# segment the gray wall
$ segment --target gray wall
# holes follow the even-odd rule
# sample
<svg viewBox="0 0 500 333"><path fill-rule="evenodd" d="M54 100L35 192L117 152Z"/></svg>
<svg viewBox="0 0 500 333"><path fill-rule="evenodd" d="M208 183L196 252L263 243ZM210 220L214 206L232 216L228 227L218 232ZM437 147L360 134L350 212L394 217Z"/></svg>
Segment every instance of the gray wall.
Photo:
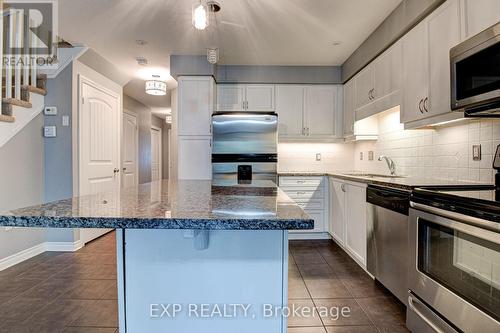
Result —
<svg viewBox="0 0 500 333"><path fill-rule="evenodd" d="M332 84L341 83L341 67L337 66L255 66L219 65L217 68L216 82L221 83L258 83L309 84Z"/></svg>
<svg viewBox="0 0 500 333"><path fill-rule="evenodd" d="M138 163L139 167L138 174L140 184L150 182L151 180L151 135L150 131L151 125L151 112L149 108L143 104L127 95L123 94L123 108L133 113L137 116L138 128L138 140L139 144L138 151Z"/></svg>
<svg viewBox="0 0 500 333"><path fill-rule="evenodd" d="M56 106L58 111L58 116L45 116L45 125L57 125L57 138L44 138L45 156L45 200L48 202L67 198L73 196L72 180L73 182L72 165L72 120L69 127L62 127L62 119L63 115L72 116L72 66L67 66L56 78L47 80L47 94L45 98L45 106Z"/></svg>
<svg viewBox="0 0 500 333"><path fill-rule="evenodd" d="M41 132L43 124L43 116L39 115L33 120L0 149L0 211L4 211L12 209L41 203L43 200L43 190L44 168L43 161L44 147ZM38 229L27 229L17 228L6 232L4 228L0 227L0 258L4 258L16 253L44 242L45 231Z"/></svg>
<svg viewBox="0 0 500 333"><path fill-rule="evenodd" d="M170 55L170 73L173 78L177 79L178 76L187 75L194 75L215 76L217 66L212 64L208 63L206 56L186 55Z"/></svg>
<svg viewBox="0 0 500 333"><path fill-rule="evenodd" d="M419 22L446 0L403 0L401 4L397 7L342 65L342 79L344 83L348 80L405 34Z"/></svg>

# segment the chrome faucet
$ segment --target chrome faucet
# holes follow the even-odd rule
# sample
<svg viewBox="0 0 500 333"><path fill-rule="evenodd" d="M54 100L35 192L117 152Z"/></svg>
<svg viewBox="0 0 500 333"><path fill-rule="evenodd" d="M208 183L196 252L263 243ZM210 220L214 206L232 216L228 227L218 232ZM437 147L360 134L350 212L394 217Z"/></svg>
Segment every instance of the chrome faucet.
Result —
<svg viewBox="0 0 500 333"><path fill-rule="evenodd" d="M390 171L391 175L395 175L396 167L396 166L394 162L391 158L384 155L380 155L382 156L379 156L378 161L382 161L382 159L386 159L385 160Z"/></svg>

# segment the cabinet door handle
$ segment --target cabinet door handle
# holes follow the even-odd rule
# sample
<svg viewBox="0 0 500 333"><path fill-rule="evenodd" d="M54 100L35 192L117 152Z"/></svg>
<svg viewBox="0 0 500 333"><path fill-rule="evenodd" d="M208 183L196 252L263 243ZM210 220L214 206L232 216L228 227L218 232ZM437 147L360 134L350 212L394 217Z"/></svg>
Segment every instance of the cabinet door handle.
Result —
<svg viewBox="0 0 500 333"><path fill-rule="evenodd" d="M371 100L371 90L369 90L368 93L369 100Z"/></svg>
<svg viewBox="0 0 500 333"><path fill-rule="evenodd" d="M422 106L423 102L423 99L421 99L419 103L419 109L422 114L424 113Z"/></svg>
<svg viewBox="0 0 500 333"><path fill-rule="evenodd" d="M423 109L424 107L425 112L428 112L428 106L427 108L428 102L428 98L427 96L424 100L423 105Z"/></svg>
<svg viewBox="0 0 500 333"><path fill-rule="evenodd" d="M345 188L345 184L341 184L341 190L344 192L346 192Z"/></svg>
<svg viewBox="0 0 500 333"><path fill-rule="evenodd" d="M310 130L311 129L307 128L307 133L308 137L310 134Z"/></svg>
<svg viewBox="0 0 500 333"><path fill-rule="evenodd" d="M297 183L299 184L303 184L307 181L301 180L297 180Z"/></svg>
<svg viewBox="0 0 500 333"><path fill-rule="evenodd" d="M375 88L373 88L371 92L372 100L376 99L375 98L374 94L375 92Z"/></svg>

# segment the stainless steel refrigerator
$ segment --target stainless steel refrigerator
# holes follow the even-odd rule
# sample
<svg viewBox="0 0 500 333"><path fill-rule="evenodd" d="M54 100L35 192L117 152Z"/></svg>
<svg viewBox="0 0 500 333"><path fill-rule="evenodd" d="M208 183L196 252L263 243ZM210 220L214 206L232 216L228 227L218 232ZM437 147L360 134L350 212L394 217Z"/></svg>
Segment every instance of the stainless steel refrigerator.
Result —
<svg viewBox="0 0 500 333"><path fill-rule="evenodd" d="M271 180L277 183L277 139L278 117L276 113L228 112L219 112L212 115L213 135L212 160L213 172L213 179L237 180Z"/></svg>

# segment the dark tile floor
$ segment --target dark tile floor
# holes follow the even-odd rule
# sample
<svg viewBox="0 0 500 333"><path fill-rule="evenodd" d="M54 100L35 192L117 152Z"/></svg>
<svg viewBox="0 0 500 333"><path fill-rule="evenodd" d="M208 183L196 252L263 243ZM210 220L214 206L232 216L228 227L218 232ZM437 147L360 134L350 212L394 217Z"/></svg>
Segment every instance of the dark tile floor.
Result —
<svg viewBox="0 0 500 333"><path fill-rule="evenodd" d="M331 241L291 241L290 246L289 273L289 306L295 304L299 306L313 306L319 309L341 309L348 306L349 312L344 316L340 316L334 311L330 313L323 313L315 312L316 316L306 316L289 318L288 333L329 333L408 332L405 326L405 307L397 300L383 287L374 281L339 247Z"/></svg>
<svg viewBox="0 0 500 333"><path fill-rule="evenodd" d="M0 333L116 333L118 324L117 314L116 257L114 233L110 233L88 244L77 252L69 253L47 252L0 272ZM297 316L289 318L289 333L408 332L404 326L404 307L399 303L382 287L373 282L363 270L332 241L301 241L290 243L289 282L289 304L309 308L341 309L345 306L349 308L349 316L336 317L334 312L329 314L314 312L314 316Z"/></svg>

